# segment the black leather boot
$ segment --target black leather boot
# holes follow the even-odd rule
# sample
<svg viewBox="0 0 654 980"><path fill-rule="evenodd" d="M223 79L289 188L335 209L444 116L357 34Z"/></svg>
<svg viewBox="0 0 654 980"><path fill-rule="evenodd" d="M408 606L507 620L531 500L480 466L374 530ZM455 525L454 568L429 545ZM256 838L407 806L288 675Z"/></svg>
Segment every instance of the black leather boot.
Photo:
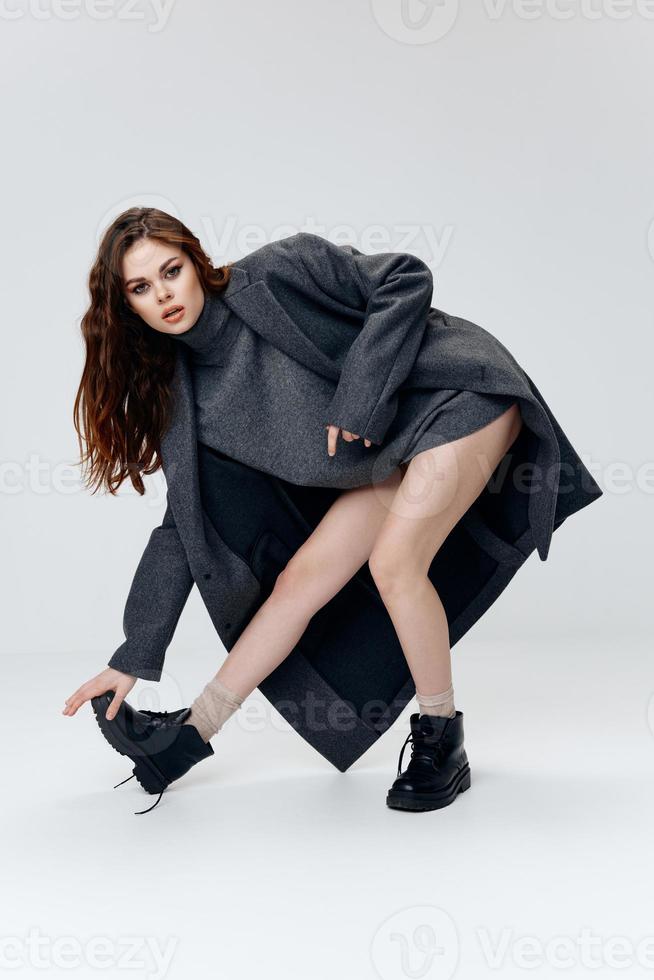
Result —
<svg viewBox="0 0 654 980"><path fill-rule="evenodd" d="M457 795L470 787L471 781L468 759L463 744L463 713L457 710L454 718L415 714L410 715L411 730L402 748L399 759L397 777L387 795L386 802L390 808L419 811L438 809L453 802ZM412 740L411 758L406 770L402 773L401 768L404 748Z"/></svg>
<svg viewBox="0 0 654 980"><path fill-rule="evenodd" d="M131 707L127 701L123 700L114 719L107 720L106 711L114 696L114 691L109 691L91 700L94 713L104 737L115 750L134 761L133 775L144 789L151 794L160 793L156 803L143 811L134 811L139 814L148 812L156 806L168 785L186 773L194 764L214 754L211 745L203 740L195 726L183 723L191 713L190 707L170 712L139 711Z"/></svg>

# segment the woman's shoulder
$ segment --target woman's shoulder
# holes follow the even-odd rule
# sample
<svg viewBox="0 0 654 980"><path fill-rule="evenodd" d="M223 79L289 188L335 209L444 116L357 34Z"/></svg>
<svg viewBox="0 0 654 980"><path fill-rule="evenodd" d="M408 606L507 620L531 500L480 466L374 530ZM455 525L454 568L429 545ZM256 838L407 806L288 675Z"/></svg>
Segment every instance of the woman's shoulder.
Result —
<svg viewBox="0 0 654 980"><path fill-rule="evenodd" d="M351 244L336 245L323 236L309 232L300 231L290 235L274 239L255 248L246 255L231 264L243 268L250 274L262 278L267 273L284 270L291 266L296 266L310 254L331 251L335 249L354 255L362 254Z"/></svg>

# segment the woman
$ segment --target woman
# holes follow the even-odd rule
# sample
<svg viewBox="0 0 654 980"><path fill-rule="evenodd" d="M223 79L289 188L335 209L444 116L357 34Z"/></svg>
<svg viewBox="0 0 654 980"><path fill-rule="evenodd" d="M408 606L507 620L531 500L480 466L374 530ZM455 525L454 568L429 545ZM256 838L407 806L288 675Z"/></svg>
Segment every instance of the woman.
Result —
<svg viewBox="0 0 654 980"><path fill-rule="evenodd" d="M248 618L222 667L189 707L176 712L136 712L125 699L138 677L159 677L163 653L196 572L187 575L165 624L166 639L146 664L137 645L124 644L103 671L68 697L63 714L72 715L89 699L108 742L135 762L134 775L148 792L159 792L212 752L209 742L252 691L284 662L315 616L366 563L405 655L420 710L411 716L412 757L391 787L386 804L397 809L424 810L448 806L471 782L463 738L463 715L454 705L448 618L429 572L444 544L465 519L475 529L474 507L521 434L538 435L539 459L560 462L553 427L516 360L488 331L430 308L433 281L427 265L408 253L367 254L303 233L259 248L241 261L214 269L196 237L176 219L153 208L133 208L118 217L104 235L90 278L91 305L81 322L87 357L73 413L84 462L90 462L89 481L114 493L128 475L138 493L145 492L140 473L154 473L163 462L184 403L175 380L188 363L203 497L211 501L220 459L229 458L294 485L341 489L315 528L287 562L267 599ZM566 512L555 510L558 489L529 494L529 541L545 560L553 527L601 493L586 471L583 495L576 484ZM167 483L171 491L170 469L195 466L192 456L173 450L168 455ZM177 499L175 520L199 523ZM186 562L177 540L169 561ZM140 613L158 626L157 614Z"/></svg>

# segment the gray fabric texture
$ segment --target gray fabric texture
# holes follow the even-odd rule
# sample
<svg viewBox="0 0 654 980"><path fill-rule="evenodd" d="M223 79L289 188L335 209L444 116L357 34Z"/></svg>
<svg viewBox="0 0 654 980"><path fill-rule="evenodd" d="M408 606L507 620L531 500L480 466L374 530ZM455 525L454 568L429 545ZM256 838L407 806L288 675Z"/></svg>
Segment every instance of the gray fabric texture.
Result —
<svg viewBox="0 0 654 980"><path fill-rule="evenodd" d="M384 436L384 445L364 446L363 438L352 443L339 439L335 456L329 457L324 419L330 416L333 386L286 352L272 344L229 311L225 316L225 304L218 296L209 295L198 321L186 332L172 336L187 348L195 399L196 428L198 440L246 464L299 485L344 488L367 485L384 479L398 464L407 462L424 449L446 443L484 426L510 407L515 397L461 390L404 387L398 393L398 409Z"/></svg>
<svg viewBox="0 0 654 980"><path fill-rule="evenodd" d="M490 606L534 548L545 562L554 529L602 494L532 380L503 345L481 326L431 307L432 277L426 264L405 252L366 256L351 246L337 246L318 236L302 233L264 246L234 264L226 291L208 298L198 322L180 340L173 389L175 411L160 448L169 497L162 525L153 530L132 582L123 617L124 638L108 665L142 678L160 680L167 649L192 585L196 583L222 644L229 650L269 592L274 576L320 520L315 503L345 487L382 479L429 434L438 440L477 419L481 404L498 413L504 405L517 400L526 427L506 459L509 468L497 492L485 491L451 533L429 570L447 611L452 646ZM365 568L326 607L293 653L259 687L308 742L343 771L391 725L414 691L387 613ZM352 726L318 725L290 709L311 694L326 710L341 709ZM200 435L233 451L213 456L210 498L201 494L199 463L206 458ZM331 423L372 440L374 447L339 440L336 457L327 457L324 425ZM219 332L224 340L219 364L201 364L199 337L205 328L212 344ZM377 699L387 705L374 720L364 716L363 703ZM229 403L210 384L226 368ZM256 530L256 516L266 506L272 525ZM234 430L226 429L223 404Z"/></svg>

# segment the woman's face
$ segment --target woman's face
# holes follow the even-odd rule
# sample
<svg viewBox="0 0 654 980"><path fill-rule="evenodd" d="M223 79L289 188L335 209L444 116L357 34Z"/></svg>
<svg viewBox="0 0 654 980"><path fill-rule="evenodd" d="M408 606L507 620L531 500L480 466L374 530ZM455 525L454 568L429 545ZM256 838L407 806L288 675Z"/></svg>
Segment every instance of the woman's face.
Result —
<svg viewBox="0 0 654 980"><path fill-rule="evenodd" d="M123 257L122 274L124 292L128 305L153 329L163 333L172 334L183 333L192 327L202 311L205 298L204 291L192 261L181 247L152 239L141 239L129 248ZM167 311L169 316L163 317Z"/></svg>

